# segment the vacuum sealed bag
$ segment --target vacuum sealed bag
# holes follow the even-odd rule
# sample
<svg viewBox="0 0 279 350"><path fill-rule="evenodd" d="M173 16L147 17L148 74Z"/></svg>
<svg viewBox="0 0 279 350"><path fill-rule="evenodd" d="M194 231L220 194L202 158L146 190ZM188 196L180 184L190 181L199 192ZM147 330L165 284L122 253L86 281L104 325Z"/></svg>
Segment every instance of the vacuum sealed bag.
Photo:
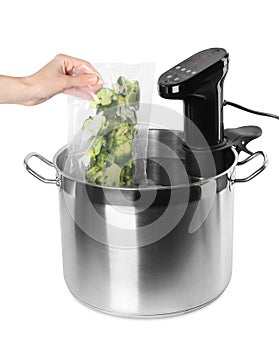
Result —
<svg viewBox="0 0 279 350"><path fill-rule="evenodd" d="M146 174L146 165L148 138L148 128L154 76L154 65L150 63L132 65L118 64L104 64L96 65L97 70L105 84L92 96L91 101L73 97L69 97L69 125L68 150L64 166L64 172L80 181L108 187L132 187L143 186L147 183Z"/></svg>

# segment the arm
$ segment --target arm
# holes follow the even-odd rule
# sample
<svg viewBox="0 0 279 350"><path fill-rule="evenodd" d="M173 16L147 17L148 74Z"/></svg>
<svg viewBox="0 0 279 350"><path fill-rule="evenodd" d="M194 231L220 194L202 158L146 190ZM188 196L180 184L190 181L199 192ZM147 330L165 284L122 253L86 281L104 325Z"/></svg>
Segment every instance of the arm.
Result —
<svg viewBox="0 0 279 350"><path fill-rule="evenodd" d="M11 103L32 106L43 102L55 95L62 92L79 97L87 99L91 99L93 94L102 86L103 82L99 75L89 63L85 61L61 54L56 56L53 60L36 73L30 76L24 77L18 77L0 76L0 103ZM79 72L79 75L74 76L72 75L74 71Z"/></svg>
<svg viewBox="0 0 279 350"><path fill-rule="evenodd" d="M29 94L32 92L28 90L32 90L28 83L28 78L21 78L5 76L0 75L0 103L12 103L25 104L24 101L27 104L29 98Z"/></svg>

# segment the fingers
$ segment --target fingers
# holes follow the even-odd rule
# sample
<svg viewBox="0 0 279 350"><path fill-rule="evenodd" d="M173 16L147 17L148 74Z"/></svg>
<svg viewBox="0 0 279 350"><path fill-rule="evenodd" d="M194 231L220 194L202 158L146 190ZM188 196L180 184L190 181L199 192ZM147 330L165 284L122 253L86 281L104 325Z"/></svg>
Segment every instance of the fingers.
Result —
<svg viewBox="0 0 279 350"><path fill-rule="evenodd" d="M94 67L88 62L87 61L63 54L58 54L54 59L54 61L58 63L58 65L62 66L62 67L64 74L71 75L72 75L93 74L98 76L100 81L102 81L102 79L100 75Z"/></svg>
<svg viewBox="0 0 279 350"><path fill-rule="evenodd" d="M70 56L63 54L59 54L55 56L54 61L58 62L59 64L63 63L65 69L64 73L68 73L74 68L78 68L76 69L83 68L82 70L87 73L95 73L95 71L92 65L88 62L84 60L80 59Z"/></svg>
<svg viewBox="0 0 279 350"><path fill-rule="evenodd" d="M67 94L82 98L88 99L92 99L92 96L102 87L104 83L100 75L89 62L73 57L62 54L58 54L54 59L54 63L60 67L60 71L64 77L60 77L63 87L62 91Z"/></svg>
<svg viewBox="0 0 279 350"><path fill-rule="evenodd" d="M99 79L100 78L96 75L92 74L81 74L83 75L72 76L68 76L64 77L67 79L67 84L66 88L77 87L81 87L95 85L98 83Z"/></svg>

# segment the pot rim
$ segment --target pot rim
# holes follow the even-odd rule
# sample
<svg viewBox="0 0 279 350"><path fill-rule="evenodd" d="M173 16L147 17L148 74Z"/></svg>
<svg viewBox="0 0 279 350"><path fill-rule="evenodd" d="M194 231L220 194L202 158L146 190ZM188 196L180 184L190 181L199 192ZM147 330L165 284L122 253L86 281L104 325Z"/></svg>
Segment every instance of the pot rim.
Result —
<svg viewBox="0 0 279 350"><path fill-rule="evenodd" d="M64 178L86 185L95 188L103 189L107 190L128 191L137 191L164 190L172 190L195 186L199 186L213 180L217 180L230 172L235 168L238 162L238 153L233 145L231 149L235 157L234 161L230 167L225 171L213 177L203 178L198 178L197 181L190 184L186 184L162 186L156 185L157 186L141 187L133 187L129 188L121 187L111 187L88 183L89 182L79 180L67 174L62 170L58 167L57 162L59 156L67 149L67 145L58 150L55 154L53 158L53 165L56 170L58 174L62 175Z"/></svg>

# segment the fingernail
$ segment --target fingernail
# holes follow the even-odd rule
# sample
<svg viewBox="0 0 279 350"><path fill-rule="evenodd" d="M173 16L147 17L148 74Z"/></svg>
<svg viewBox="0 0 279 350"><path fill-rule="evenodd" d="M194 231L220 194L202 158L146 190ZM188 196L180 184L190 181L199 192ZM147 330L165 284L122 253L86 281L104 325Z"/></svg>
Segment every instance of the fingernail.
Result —
<svg viewBox="0 0 279 350"><path fill-rule="evenodd" d="M99 79L98 76L94 75L92 77L88 79L89 83L93 85L97 83Z"/></svg>

